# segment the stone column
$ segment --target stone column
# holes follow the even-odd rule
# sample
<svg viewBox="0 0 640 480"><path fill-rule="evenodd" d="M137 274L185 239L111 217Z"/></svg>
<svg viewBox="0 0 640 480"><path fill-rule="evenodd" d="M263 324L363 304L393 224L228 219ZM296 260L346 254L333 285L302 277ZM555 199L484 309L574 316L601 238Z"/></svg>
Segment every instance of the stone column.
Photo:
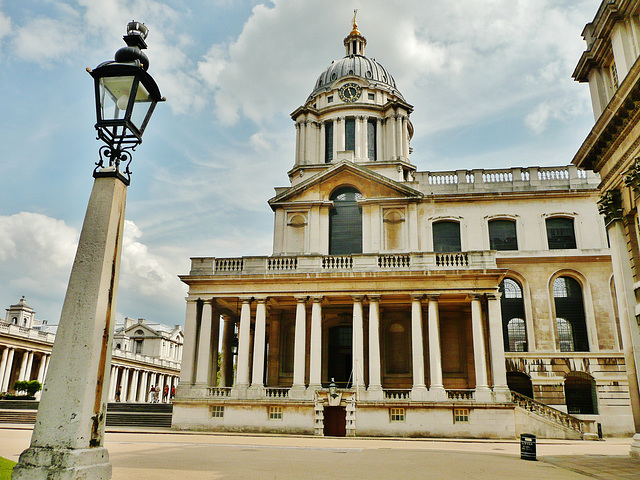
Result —
<svg viewBox="0 0 640 480"><path fill-rule="evenodd" d="M361 136L362 130L362 116L356 116L354 120L354 130L355 128L354 137L354 160L362 158L362 140Z"/></svg>
<svg viewBox="0 0 640 480"><path fill-rule="evenodd" d="M29 361L30 352L25 350L22 357L21 364L18 377L18 381L24 381L26 373L27 365Z"/></svg>
<svg viewBox="0 0 640 480"><path fill-rule="evenodd" d="M165 375L161 373L160 372L157 376L157 382L156 389L157 393L158 403L162 403L164 387Z"/></svg>
<svg viewBox="0 0 640 480"><path fill-rule="evenodd" d="M139 374L139 370L135 369L134 369L132 375L130 393L129 397L131 402L136 402L137 398L138 388Z"/></svg>
<svg viewBox="0 0 640 480"><path fill-rule="evenodd" d="M363 310L363 296L357 295L352 295L353 305L352 336L353 351L352 358L353 356L352 373L353 384L358 390L366 388L364 378L364 347Z"/></svg>
<svg viewBox="0 0 640 480"><path fill-rule="evenodd" d="M9 388L9 384L13 367L13 362L15 354L15 348L9 348L9 352L7 356L7 359L4 371L4 374L0 391L6 392Z"/></svg>
<svg viewBox="0 0 640 480"><path fill-rule="evenodd" d="M123 372L121 382L121 398L123 402L127 402L129 387L128 388L129 381L129 375L130 369L126 367L123 370Z"/></svg>
<svg viewBox="0 0 640 480"><path fill-rule="evenodd" d="M4 392L5 390L1 388L4 382L4 378L7 365L8 358L9 352L12 349L8 346L4 348L0 362L0 392Z"/></svg>
<svg viewBox="0 0 640 480"><path fill-rule="evenodd" d="M307 144L307 133L308 127L306 119L305 121L300 122L300 164L302 165L306 164Z"/></svg>
<svg viewBox="0 0 640 480"><path fill-rule="evenodd" d="M407 116L404 116L402 123L402 139L403 153L403 157L408 160L409 156L409 133L408 126L409 120Z"/></svg>
<svg viewBox="0 0 640 480"><path fill-rule="evenodd" d="M306 125L305 154L304 163L307 164L311 163L311 159L313 154L313 148L312 135L314 128L313 121L306 120Z"/></svg>
<svg viewBox="0 0 640 480"><path fill-rule="evenodd" d="M232 364L233 360L232 343L234 339L234 323L232 318L228 315L222 315L223 325L223 332L221 356L220 375L220 387L231 387L232 383L232 370L233 366Z"/></svg>
<svg viewBox="0 0 640 480"><path fill-rule="evenodd" d="M382 135L383 137L382 130L382 121L379 117L376 120L376 133L375 137L376 141L376 160L383 160Z"/></svg>
<svg viewBox="0 0 640 480"><path fill-rule="evenodd" d="M325 163L325 157L326 159L325 150L325 126L324 122L320 122L319 131L317 158L316 163Z"/></svg>
<svg viewBox="0 0 640 480"><path fill-rule="evenodd" d="M146 371L142 371L141 379L140 384L137 401L140 402L146 402L147 400L147 394L149 390L148 381L148 372Z"/></svg>
<svg viewBox="0 0 640 480"><path fill-rule="evenodd" d="M251 313L250 306L251 298L243 298L239 300L242 302L239 329L238 356L236 370L236 381L233 387L240 388L247 388L249 385L249 376L250 332Z"/></svg>
<svg viewBox="0 0 640 480"><path fill-rule="evenodd" d="M43 353L41 356L40 363L38 369L37 377L37 381L42 384L44 381L44 374L46 362L47 355Z"/></svg>
<svg viewBox="0 0 640 480"><path fill-rule="evenodd" d="M430 384L429 389L429 398L434 401L444 401L447 397L443 383L442 362L439 320L438 295L428 295L428 335L429 357Z"/></svg>
<svg viewBox="0 0 640 480"><path fill-rule="evenodd" d="M31 351L30 353L29 351L29 355L26 368L24 380L26 381L30 381L31 379L32 369L33 365L33 361L35 357L35 352Z"/></svg>
<svg viewBox="0 0 640 480"><path fill-rule="evenodd" d="M208 382L210 386L218 386L218 379L219 357L220 325L220 316L216 306L214 303L213 308L211 343L211 368Z"/></svg>
<svg viewBox="0 0 640 480"><path fill-rule="evenodd" d="M196 346L198 307L198 302L194 299L188 299L186 303L185 328L184 334L183 353L181 361L181 379L185 386L190 386L194 381L194 376L196 361Z"/></svg>
<svg viewBox="0 0 640 480"><path fill-rule="evenodd" d="M306 346L305 342L306 332L306 301L307 297L296 297L297 302L296 311L294 349L294 363L293 384L290 393L295 398L299 398L305 394L305 376Z"/></svg>
<svg viewBox="0 0 640 480"><path fill-rule="evenodd" d="M501 293L487 294L488 304L488 311L489 329L491 356L491 364L493 383L493 389L495 401L500 402L511 402L511 397L510 390L507 384L506 370L502 326L502 318L500 300Z"/></svg>
<svg viewBox="0 0 640 480"><path fill-rule="evenodd" d="M209 377L211 369L211 347L213 304L213 299L208 299L203 301L202 308L202 313L200 325L200 330L198 346L196 376L195 384L201 387L209 386Z"/></svg>
<svg viewBox="0 0 640 480"><path fill-rule="evenodd" d="M302 164L301 157L302 159L301 140L301 126L300 122L296 122L295 124L296 134L296 165L298 165Z"/></svg>
<svg viewBox="0 0 640 480"><path fill-rule="evenodd" d="M266 306L267 298L257 298L255 325L254 342L253 365L251 384L251 388L257 390L261 395L264 389L264 362L266 342Z"/></svg>
<svg viewBox="0 0 640 480"><path fill-rule="evenodd" d="M471 295L471 313L474 357L475 373L476 378L475 397L476 402L483 403L487 403L492 401L492 396L488 385L486 363L486 359L484 335L482 321L482 309L480 297L476 295Z"/></svg>
<svg viewBox="0 0 640 480"><path fill-rule="evenodd" d="M379 307L380 295L367 295L369 302L369 321L368 325L369 329L369 381L368 390L369 400L383 400L383 391L381 383L381 365L379 325L380 321L379 316Z"/></svg>
<svg viewBox="0 0 640 480"><path fill-rule="evenodd" d="M341 151L345 151L346 145L346 134L345 129L346 125L345 121L345 117L343 116L344 117L339 117L338 140L338 150Z"/></svg>
<svg viewBox="0 0 640 480"><path fill-rule="evenodd" d="M412 338L412 354L413 376L413 385L411 393L411 401L417 401L426 400L427 392L425 381L424 358L423 338L422 315L422 295L413 295L411 298L411 316Z"/></svg>
<svg viewBox="0 0 640 480"><path fill-rule="evenodd" d="M312 297L311 327L310 344L310 371L309 390L321 389L322 348L322 303L323 297Z"/></svg>
<svg viewBox="0 0 640 480"><path fill-rule="evenodd" d="M336 159L338 149L339 145L338 146L339 138L339 129L338 118L334 118L333 121L333 154L332 158L334 162Z"/></svg>

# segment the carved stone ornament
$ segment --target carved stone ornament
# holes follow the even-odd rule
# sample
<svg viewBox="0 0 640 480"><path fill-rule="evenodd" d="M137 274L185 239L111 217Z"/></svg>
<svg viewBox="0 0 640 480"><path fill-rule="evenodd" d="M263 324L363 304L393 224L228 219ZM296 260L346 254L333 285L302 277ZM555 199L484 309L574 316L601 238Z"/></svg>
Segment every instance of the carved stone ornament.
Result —
<svg viewBox="0 0 640 480"><path fill-rule="evenodd" d="M605 223L608 224L615 220L622 219L623 213L621 195L620 190L609 190L603 194L598 202L598 212L605 217Z"/></svg>
<svg viewBox="0 0 640 480"><path fill-rule="evenodd" d="M629 169L624 177L624 181L626 185L632 188L637 192L640 192L640 157L637 157L633 166Z"/></svg>

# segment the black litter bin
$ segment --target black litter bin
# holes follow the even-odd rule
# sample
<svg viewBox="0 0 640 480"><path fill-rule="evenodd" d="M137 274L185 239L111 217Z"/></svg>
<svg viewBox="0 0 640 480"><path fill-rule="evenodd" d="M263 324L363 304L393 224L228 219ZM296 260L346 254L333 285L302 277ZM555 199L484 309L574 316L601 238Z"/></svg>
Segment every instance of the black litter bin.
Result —
<svg viewBox="0 0 640 480"><path fill-rule="evenodd" d="M531 434L521 434L521 459L530 460L536 461L536 436Z"/></svg>

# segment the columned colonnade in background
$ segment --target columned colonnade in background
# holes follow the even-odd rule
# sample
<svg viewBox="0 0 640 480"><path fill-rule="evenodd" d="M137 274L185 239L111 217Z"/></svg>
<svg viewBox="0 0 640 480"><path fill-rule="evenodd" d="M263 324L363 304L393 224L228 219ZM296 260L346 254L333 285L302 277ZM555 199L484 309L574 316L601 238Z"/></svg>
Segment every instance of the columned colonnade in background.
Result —
<svg viewBox="0 0 640 480"><path fill-rule="evenodd" d="M236 318L217 312L215 299L189 299L187 303L184 352L182 363L181 380L185 385L231 387L238 391L247 390L260 390L265 386L274 386L264 378L267 343L267 297L239 297L240 308L235 379L231 378L233 367L233 340ZM464 302L470 302L474 373L475 377L475 400L479 402L496 401L491 392L501 392L500 401L507 401L508 395L503 341L500 294L496 293L469 296ZM410 297L410 326L412 377L411 400L436 401L446 399L442 362L440 332L439 295L415 294ZM290 397L303 396L308 384L310 390L321 388L322 383L330 381L323 367L323 304L330 296L295 296L295 318L293 356L293 373ZM351 295L352 358L353 386L366 387L370 399L383 397L380 326L381 294ZM219 379L217 383L218 333L220 329L220 321L224 322ZM365 379L365 320L368 333L367 377ZM310 308L309 343L307 346L307 326ZM269 345L281 340L270 335ZM253 329L251 305L255 302ZM364 318L364 306L368 306L368 319ZM280 332L272 326L269 333ZM425 373L425 357L429 369Z"/></svg>
<svg viewBox="0 0 640 480"><path fill-rule="evenodd" d="M36 380L43 384L48 368L50 357L50 353L25 349L19 347L5 346L0 357L0 392L6 392L13 389L13 385L17 381L27 381Z"/></svg>
<svg viewBox="0 0 640 480"><path fill-rule="evenodd" d="M116 400L116 392L118 385L120 388L120 402L153 402L153 398L151 394L151 387L159 388L158 399L159 403L170 403L170 395L172 387L177 387L180 378L174 374L156 372L135 367L116 365L112 364L109 389L109 401L112 402ZM164 397L164 388L167 385L169 389L169 395Z"/></svg>

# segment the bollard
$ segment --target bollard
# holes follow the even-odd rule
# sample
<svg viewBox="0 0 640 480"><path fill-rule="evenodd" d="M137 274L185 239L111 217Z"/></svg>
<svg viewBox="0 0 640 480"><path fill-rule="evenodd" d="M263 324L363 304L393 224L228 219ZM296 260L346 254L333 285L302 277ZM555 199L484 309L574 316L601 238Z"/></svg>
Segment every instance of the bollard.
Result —
<svg viewBox="0 0 640 480"><path fill-rule="evenodd" d="M528 460L536 461L536 436L531 434L521 434L521 459Z"/></svg>

